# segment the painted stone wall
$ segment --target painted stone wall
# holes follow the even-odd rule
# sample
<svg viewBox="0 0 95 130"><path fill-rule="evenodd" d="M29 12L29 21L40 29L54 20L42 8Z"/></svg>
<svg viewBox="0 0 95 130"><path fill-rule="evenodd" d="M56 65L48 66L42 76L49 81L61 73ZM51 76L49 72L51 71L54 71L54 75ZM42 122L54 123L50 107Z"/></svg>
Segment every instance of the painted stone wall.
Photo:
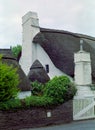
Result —
<svg viewBox="0 0 95 130"><path fill-rule="evenodd" d="M55 76L58 75L56 76L67 75L61 71L57 68L55 66L52 62L50 58L44 50L39 44L36 44L37 48L36 46L37 50L36 49L37 53L37 58L41 63L43 66L44 68L46 64L47 65L48 63L49 67L49 73L48 74L51 79Z"/></svg>
<svg viewBox="0 0 95 130"><path fill-rule="evenodd" d="M32 108L19 110L1 111L0 112L0 129L3 130L18 130L23 128L27 128L40 127L50 125L65 123L71 122L73 119L73 110L72 110L73 108L72 101L69 101L59 106L51 108L45 109L47 108Z"/></svg>

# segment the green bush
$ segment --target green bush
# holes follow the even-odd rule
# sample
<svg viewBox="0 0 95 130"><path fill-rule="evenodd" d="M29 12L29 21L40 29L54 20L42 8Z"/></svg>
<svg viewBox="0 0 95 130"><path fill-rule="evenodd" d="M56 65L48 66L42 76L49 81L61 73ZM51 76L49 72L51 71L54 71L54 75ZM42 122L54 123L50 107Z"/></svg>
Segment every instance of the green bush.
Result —
<svg viewBox="0 0 95 130"><path fill-rule="evenodd" d="M21 108L22 106L20 99L12 99L4 102L0 102L0 110L8 110L16 108Z"/></svg>
<svg viewBox="0 0 95 130"><path fill-rule="evenodd" d="M74 83L70 82L65 88L66 88L66 91L63 96L64 100L65 101L69 101L67 100L73 99L73 98L77 91L76 87Z"/></svg>
<svg viewBox="0 0 95 130"><path fill-rule="evenodd" d="M48 106L53 105L53 99L49 97L42 96L38 97L40 96L32 96L25 98L25 105L29 107L32 106L39 107L44 106Z"/></svg>
<svg viewBox="0 0 95 130"><path fill-rule="evenodd" d="M13 66L8 66L7 64L3 63L2 62L0 59L0 102L7 101L7 100L15 98L17 95L19 90L18 90L17 86L19 83L19 77L17 73L16 74L17 70L16 68L13 68Z"/></svg>
<svg viewBox="0 0 95 130"><path fill-rule="evenodd" d="M44 84L37 82L39 81L33 81L35 82L31 82L32 90L32 95L38 96L42 96L43 94Z"/></svg>
<svg viewBox="0 0 95 130"><path fill-rule="evenodd" d="M12 99L11 97L11 99L0 103L0 109L3 110L3 109L8 110L14 108L12 109L17 108L25 108L33 106L34 107L48 107L61 104L71 99L72 99L75 94L77 90L76 89L75 84L72 83L68 77L64 76L58 76L60 77L55 77L47 83L44 85L38 82L37 81L32 83L33 91L32 90L33 95L22 100L18 99Z"/></svg>
<svg viewBox="0 0 95 130"><path fill-rule="evenodd" d="M70 80L67 76L58 76L60 77L55 77L47 83L45 89L44 88L44 93L46 97L51 97L53 100L54 104L59 104L64 102L68 100L73 98L74 94L76 93L76 89L74 85L73 86Z"/></svg>

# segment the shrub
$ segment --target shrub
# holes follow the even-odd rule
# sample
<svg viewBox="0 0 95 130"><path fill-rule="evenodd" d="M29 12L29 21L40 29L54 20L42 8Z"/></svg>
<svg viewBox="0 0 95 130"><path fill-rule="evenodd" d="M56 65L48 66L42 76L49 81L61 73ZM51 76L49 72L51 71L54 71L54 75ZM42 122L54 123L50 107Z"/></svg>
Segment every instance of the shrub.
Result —
<svg viewBox="0 0 95 130"><path fill-rule="evenodd" d="M13 68L13 66L8 66L7 64L3 63L2 62L0 59L0 102L7 101L8 100L16 97L19 90L18 90L17 86L19 83L19 77L17 73L16 74L17 70L16 68Z"/></svg>
<svg viewBox="0 0 95 130"><path fill-rule="evenodd" d="M75 84L72 83L68 77L64 76L58 76L60 77L55 77L47 83L44 85L38 82L37 81L32 83L33 91L32 90L33 95L22 100L9 98L10 100L5 101L0 103L0 109L5 109L7 110L13 108L32 107L30 106L39 107L46 107L50 106L49 107L53 105L58 105L64 103L64 102L70 100L68 99L72 99L76 92L76 89Z"/></svg>
<svg viewBox="0 0 95 130"><path fill-rule="evenodd" d="M25 105L29 107L32 106L38 107L45 106L53 105L53 101L52 98L43 96L38 97L40 96L29 96L31 97L27 97L25 100Z"/></svg>
<svg viewBox="0 0 95 130"><path fill-rule="evenodd" d="M70 79L66 76L58 76L60 77L55 77L47 83L45 89L44 90L45 96L50 97L52 98L54 103L57 104L62 103L70 99L72 99L76 91L75 86L71 85L71 83Z"/></svg>
<svg viewBox="0 0 95 130"><path fill-rule="evenodd" d="M36 96L40 96L44 94L43 93L44 84L37 82L39 81L33 81L35 82L31 82L32 90L32 94Z"/></svg>
<svg viewBox="0 0 95 130"><path fill-rule="evenodd" d="M21 101L18 99L12 99L4 102L0 102L0 110L8 110L16 108L21 108L22 106Z"/></svg>
<svg viewBox="0 0 95 130"><path fill-rule="evenodd" d="M66 87L66 91L63 96L65 102L66 101L67 101L73 98L77 91L76 87L74 83L70 82Z"/></svg>

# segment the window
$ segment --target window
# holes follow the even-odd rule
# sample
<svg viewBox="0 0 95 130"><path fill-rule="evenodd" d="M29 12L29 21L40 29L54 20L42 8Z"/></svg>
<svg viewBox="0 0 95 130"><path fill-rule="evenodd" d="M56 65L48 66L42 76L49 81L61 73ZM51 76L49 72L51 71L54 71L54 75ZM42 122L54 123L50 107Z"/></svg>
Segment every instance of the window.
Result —
<svg viewBox="0 0 95 130"><path fill-rule="evenodd" d="M46 71L48 74L49 72L49 65L47 64L45 65Z"/></svg>

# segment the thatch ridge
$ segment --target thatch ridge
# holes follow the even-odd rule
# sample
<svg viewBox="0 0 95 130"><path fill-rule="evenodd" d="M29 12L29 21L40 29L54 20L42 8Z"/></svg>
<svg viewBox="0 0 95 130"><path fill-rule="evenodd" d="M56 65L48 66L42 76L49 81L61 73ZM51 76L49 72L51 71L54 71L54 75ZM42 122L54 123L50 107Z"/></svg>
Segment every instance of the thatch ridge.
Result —
<svg viewBox="0 0 95 130"><path fill-rule="evenodd" d="M78 38L86 38L86 39L95 41L95 37L90 36L85 34L75 33L69 31L63 30L52 29L40 28L40 31L46 33L44 32L48 33L46 32L53 33L57 33L64 34L71 35Z"/></svg>

